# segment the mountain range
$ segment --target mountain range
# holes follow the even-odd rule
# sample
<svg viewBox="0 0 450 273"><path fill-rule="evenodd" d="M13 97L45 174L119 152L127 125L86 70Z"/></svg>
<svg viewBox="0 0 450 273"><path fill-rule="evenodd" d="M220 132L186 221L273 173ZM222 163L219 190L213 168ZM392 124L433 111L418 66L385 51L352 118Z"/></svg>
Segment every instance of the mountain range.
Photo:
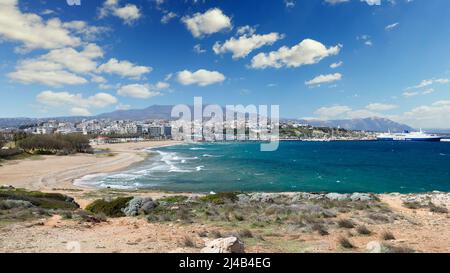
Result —
<svg viewBox="0 0 450 273"><path fill-rule="evenodd" d="M136 121L150 119L163 119L167 120L171 119L171 115L172 105L155 105L142 109L117 110L112 112L100 114L96 116L86 117L77 116L65 117L43 118L0 118L0 128L12 128L34 124L54 119L64 121L76 122L87 118L92 119L131 120ZM376 131L380 132L383 131L401 132L405 130L415 130L407 125L395 122L391 120L383 118L374 117L372 118L366 118L339 120L307 120L295 119L297 122L309 124L314 126L342 128L353 130Z"/></svg>

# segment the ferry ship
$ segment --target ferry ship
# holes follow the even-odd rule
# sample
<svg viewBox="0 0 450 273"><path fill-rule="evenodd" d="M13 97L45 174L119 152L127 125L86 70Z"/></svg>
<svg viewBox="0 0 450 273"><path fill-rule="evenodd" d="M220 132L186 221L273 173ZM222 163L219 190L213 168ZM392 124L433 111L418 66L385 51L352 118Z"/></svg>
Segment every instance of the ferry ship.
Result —
<svg viewBox="0 0 450 273"><path fill-rule="evenodd" d="M402 133L390 133L390 132L377 135L377 140L382 141L420 141L433 142L437 142L441 141L441 137L435 134L427 134L421 130L418 132L412 132L406 131Z"/></svg>

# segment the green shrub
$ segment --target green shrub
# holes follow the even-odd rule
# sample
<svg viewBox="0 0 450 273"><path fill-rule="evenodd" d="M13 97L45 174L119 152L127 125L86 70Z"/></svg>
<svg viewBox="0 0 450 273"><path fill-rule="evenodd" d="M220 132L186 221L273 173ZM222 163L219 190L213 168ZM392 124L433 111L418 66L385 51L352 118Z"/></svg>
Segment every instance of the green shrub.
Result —
<svg viewBox="0 0 450 273"><path fill-rule="evenodd" d="M173 196L165 197L157 200L160 202L164 202L170 204L182 203L183 202L187 200L188 198L187 196L177 195Z"/></svg>
<svg viewBox="0 0 450 273"><path fill-rule="evenodd" d="M126 207L128 203L134 197L119 197L109 202L102 199L95 200L95 201L87 206L86 209L88 211L95 214L101 214L101 213L109 217L124 217L125 215L122 210Z"/></svg>
<svg viewBox="0 0 450 273"><path fill-rule="evenodd" d="M73 198L59 193L46 193L35 191L28 191L21 189L0 189L0 200L20 200L27 201L31 203L35 206L46 209L67 209L71 210L78 209L79 205L74 202Z"/></svg>
<svg viewBox="0 0 450 273"><path fill-rule="evenodd" d="M73 134L65 135L55 134L53 135L35 135L27 136L17 142L17 146L21 148L30 153L43 154L67 154L79 152L84 153L92 152L92 149L89 143L89 139L85 136L78 134Z"/></svg>
<svg viewBox="0 0 450 273"><path fill-rule="evenodd" d="M203 202L211 203L216 204L224 204L228 202L234 203L235 202L238 200L237 193L233 192L221 192L223 193L219 193L207 195L199 198L200 201Z"/></svg>

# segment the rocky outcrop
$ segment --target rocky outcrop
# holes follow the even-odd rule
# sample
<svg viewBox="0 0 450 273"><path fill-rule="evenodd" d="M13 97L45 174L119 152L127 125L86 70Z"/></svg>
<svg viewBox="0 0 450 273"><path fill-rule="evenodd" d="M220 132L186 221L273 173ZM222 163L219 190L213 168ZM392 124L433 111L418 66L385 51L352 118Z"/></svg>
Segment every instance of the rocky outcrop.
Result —
<svg viewBox="0 0 450 273"><path fill-rule="evenodd" d="M245 253L244 244L238 238L234 237L229 237L227 238L221 238L217 239L207 242L205 247L200 251L203 253Z"/></svg>
<svg viewBox="0 0 450 273"><path fill-rule="evenodd" d="M403 202L416 203L425 206L431 203L442 206L450 206L450 193L447 193L435 191L436 192L417 194L408 194L404 196L401 198Z"/></svg>
<svg viewBox="0 0 450 273"><path fill-rule="evenodd" d="M123 213L127 216L136 216L140 213L148 214L150 211L157 207L158 204L150 198L134 197L133 199L129 201L128 206L123 209Z"/></svg>
<svg viewBox="0 0 450 273"><path fill-rule="evenodd" d="M354 193L350 194L332 193L299 193L295 195L294 195L292 199L292 202L298 202L304 200L323 200L325 199L333 201L371 201L375 200L375 199L374 195L366 193Z"/></svg>

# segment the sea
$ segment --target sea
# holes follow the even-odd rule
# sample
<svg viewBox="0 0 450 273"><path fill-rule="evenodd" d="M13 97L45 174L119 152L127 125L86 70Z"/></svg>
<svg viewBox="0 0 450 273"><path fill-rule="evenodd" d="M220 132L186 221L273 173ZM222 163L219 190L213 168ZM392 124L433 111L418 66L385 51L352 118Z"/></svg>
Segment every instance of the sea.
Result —
<svg viewBox="0 0 450 273"><path fill-rule="evenodd" d="M347 193L358 192L389 193L393 192L410 193L437 191L450 191L450 142L388 142L366 141L318 142L282 141L277 151L269 152L260 152L260 142L238 142L183 144L145 150L151 154L146 160L119 172L86 176L76 181L76 185L103 188L132 189L149 189L182 192L226 192L231 191L290 192L294 191L309 192L332 192Z"/></svg>

